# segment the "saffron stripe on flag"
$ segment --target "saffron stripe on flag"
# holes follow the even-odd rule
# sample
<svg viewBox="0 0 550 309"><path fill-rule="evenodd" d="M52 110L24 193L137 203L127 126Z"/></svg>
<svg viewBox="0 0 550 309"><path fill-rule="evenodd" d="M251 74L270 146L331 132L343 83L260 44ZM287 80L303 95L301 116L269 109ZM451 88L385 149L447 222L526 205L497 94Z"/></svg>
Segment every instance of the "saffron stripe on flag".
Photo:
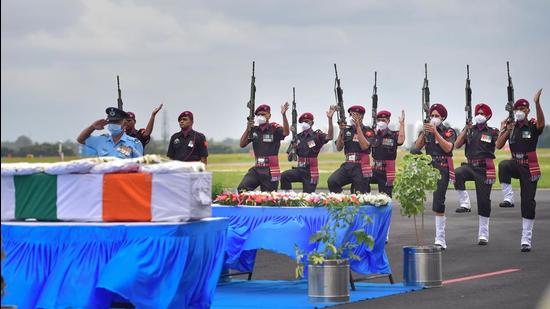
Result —
<svg viewBox="0 0 550 309"><path fill-rule="evenodd" d="M112 174L105 174L103 178L103 221L151 221L151 207L152 175L147 173L116 173Z"/></svg>

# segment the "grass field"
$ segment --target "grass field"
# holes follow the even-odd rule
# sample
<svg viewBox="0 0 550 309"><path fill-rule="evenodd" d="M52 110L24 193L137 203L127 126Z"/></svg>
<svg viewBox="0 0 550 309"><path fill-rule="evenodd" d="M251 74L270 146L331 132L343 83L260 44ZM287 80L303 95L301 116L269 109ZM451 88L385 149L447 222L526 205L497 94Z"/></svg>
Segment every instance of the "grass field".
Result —
<svg viewBox="0 0 550 309"><path fill-rule="evenodd" d="M243 154L211 154L208 158L208 170L213 172L213 183L219 184L224 188L236 188L246 171L252 166L253 158L249 153ZM327 189L327 180L330 174L342 164L344 156L342 152L336 153L321 153L319 157L320 165L320 180L318 188L323 189ZM550 149L537 149L538 156L541 169L543 175L539 181L538 188L550 188ZM40 158L2 158L1 162L54 162L58 161L58 157L44 157ZM282 171L286 170L297 163L294 162L288 162L285 155L280 155L279 159ZM465 162L464 151L462 150L455 151L454 161L455 167L460 166L460 162ZM499 161L510 158L510 152L502 150L496 153L497 158L495 162L497 166ZM399 167L400 158L407 153L399 150L397 159ZM473 182L467 182L467 188L472 189L474 188ZM519 182L513 179L513 186L519 189ZM494 189L500 188L498 179ZM75 157L69 157L66 160L78 159ZM301 189L301 185L297 184L296 189Z"/></svg>

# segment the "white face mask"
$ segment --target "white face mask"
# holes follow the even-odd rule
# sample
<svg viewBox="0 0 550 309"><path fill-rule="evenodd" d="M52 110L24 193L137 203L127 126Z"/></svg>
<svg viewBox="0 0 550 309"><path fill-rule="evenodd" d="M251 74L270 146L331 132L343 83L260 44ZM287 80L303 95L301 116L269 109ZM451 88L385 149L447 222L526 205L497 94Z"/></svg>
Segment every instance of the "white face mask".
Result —
<svg viewBox="0 0 550 309"><path fill-rule="evenodd" d="M256 118L258 125L260 125L265 124L267 120L265 116L260 116L262 115L256 117Z"/></svg>
<svg viewBox="0 0 550 309"><path fill-rule="evenodd" d="M525 119L526 117L525 113L521 111L515 111L514 115L517 121L521 121Z"/></svg>
<svg viewBox="0 0 550 309"><path fill-rule="evenodd" d="M377 123L377 127L379 130L383 130L387 129L388 125L386 122L382 121L378 121Z"/></svg>
<svg viewBox="0 0 550 309"><path fill-rule="evenodd" d="M477 125L478 124L484 124L487 120L487 118L483 115L476 115L474 118L474 119Z"/></svg>
<svg viewBox="0 0 550 309"><path fill-rule="evenodd" d="M436 117L432 117L430 121L431 124L437 127L438 126L441 124L441 119Z"/></svg>
<svg viewBox="0 0 550 309"><path fill-rule="evenodd" d="M301 130L304 131L308 130L312 127L308 124L310 123L305 122L301 122L303 123L300 123Z"/></svg>

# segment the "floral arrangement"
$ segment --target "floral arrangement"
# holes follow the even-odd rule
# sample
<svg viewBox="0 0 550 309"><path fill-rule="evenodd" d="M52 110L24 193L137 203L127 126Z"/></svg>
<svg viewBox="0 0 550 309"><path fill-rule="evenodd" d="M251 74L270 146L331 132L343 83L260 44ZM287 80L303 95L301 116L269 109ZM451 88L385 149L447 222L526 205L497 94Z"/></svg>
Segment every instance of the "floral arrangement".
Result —
<svg viewBox="0 0 550 309"><path fill-rule="evenodd" d="M292 191L288 192L269 192L253 191L236 193L225 191L218 195L213 202L220 205L249 206L264 206L311 207L363 205L384 206L391 202L391 198L383 193L376 194L354 194L322 193L297 193Z"/></svg>

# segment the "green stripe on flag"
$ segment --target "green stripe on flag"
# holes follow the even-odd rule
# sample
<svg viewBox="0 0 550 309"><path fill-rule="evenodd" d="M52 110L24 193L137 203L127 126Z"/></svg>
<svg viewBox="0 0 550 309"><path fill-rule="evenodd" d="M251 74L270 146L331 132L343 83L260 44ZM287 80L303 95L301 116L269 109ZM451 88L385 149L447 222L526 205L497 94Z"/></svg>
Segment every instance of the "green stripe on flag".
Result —
<svg viewBox="0 0 550 309"><path fill-rule="evenodd" d="M18 220L33 218L38 220L51 221L57 220L57 212L56 208L57 198L57 176L40 173L41 174L23 175L18 175L14 176L15 192L15 218Z"/></svg>

